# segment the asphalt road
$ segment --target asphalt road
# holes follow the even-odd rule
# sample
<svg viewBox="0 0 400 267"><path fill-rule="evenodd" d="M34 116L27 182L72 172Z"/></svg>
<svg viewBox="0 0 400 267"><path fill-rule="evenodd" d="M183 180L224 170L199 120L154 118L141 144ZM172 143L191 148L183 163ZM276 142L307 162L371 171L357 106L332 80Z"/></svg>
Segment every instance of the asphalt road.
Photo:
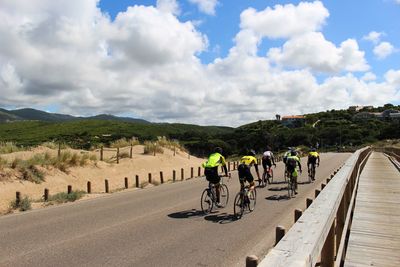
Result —
<svg viewBox="0 0 400 267"><path fill-rule="evenodd" d="M276 225L282 225L288 228L293 224L293 212L295 208L305 209L305 198L314 196L314 191L335 170L344 163L350 154L327 153L321 155L321 165L316 172L316 182L309 184L299 184L299 194L291 199L284 198L287 194L286 185L278 182L283 181L283 164L279 162L275 172L275 183L257 191L257 204L254 212L246 214L239 220L233 220L233 199L239 188L237 172L232 172L232 178L226 182L230 191L229 203L227 207L209 215L203 215L200 206L200 194L207 184L204 177L145 189L126 191L94 199L12 215L0 217L0 266L224 266L243 266L247 254L265 255L274 243ZM299 179L299 183L307 181L305 171ZM305 161L302 168L306 170Z"/></svg>

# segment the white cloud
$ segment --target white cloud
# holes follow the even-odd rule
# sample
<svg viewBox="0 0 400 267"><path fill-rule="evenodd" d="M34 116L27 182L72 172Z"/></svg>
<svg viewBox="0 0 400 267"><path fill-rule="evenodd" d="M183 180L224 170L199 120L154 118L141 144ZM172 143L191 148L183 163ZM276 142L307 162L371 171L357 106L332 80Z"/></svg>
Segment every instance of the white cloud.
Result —
<svg viewBox="0 0 400 267"><path fill-rule="evenodd" d="M252 8L247 9L241 13L241 23L240 25L242 29L252 29L254 32L263 37L276 38L289 38L298 35L319 30L325 22L325 21L329 16L329 12L319 0L314 2L301 2L296 6L292 4L283 5L276 5L272 10L269 6L265 10L258 12Z"/></svg>
<svg viewBox="0 0 400 267"><path fill-rule="evenodd" d="M156 5L159 10L164 12L171 13L175 15L179 15L181 11L178 2L175 0L157 0L157 1Z"/></svg>
<svg viewBox="0 0 400 267"><path fill-rule="evenodd" d="M375 45L379 43L381 38L384 34L385 33L381 32L372 31L367 35L362 38L365 40L366 40L370 41L375 44Z"/></svg>
<svg viewBox="0 0 400 267"><path fill-rule="evenodd" d="M291 10L304 29L296 28L293 24L278 26L285 31L279 36L270 29L264 31L257 23L244 16L245 24L235 38L236 44L230 50L228 56L216 59L211 64L203 65L197 56L208 47L207 37L196 29L191 21L182 22L175 15L175 9L161 8L161 4L171 3L176 1L159 2L158 6L133 6L118 14L113 21L99 10L96 0L87 1L19 0L3 1L0 11L0 85L1 90L0 107L44 107L54 105L61 107L57 112L79 115L90 115L102 113L121 114L131 114L148 120L236 126L261 119L273 118L276 113L289 114L306 113L335 108L345 108L353 104L382 104L399 100L400 70L392 70L386 73L384 82L377 83L370 73L359 79L351 75L340 76L341 71L353 71L366 70L368 66L365 61L356 41L349 39L336 46L317 31L324 23L328 13L320 2L300 4L307 14L302 16L295 7L282 6L281 10ZM269 57L259 55L259 46L265 37L282 37L289 38L283 47L270 51ZM336 71L333 77L321 82L316 79L314 71ZM299 67L291 70L271 65L272 59L279 64ZM295 40L300 47L295 47Z"/></svg>
<svg viewBox="0 0 400 267"><path fill-rule="evenodd" d="M216 7L219 3L218 0L190 0L188 1L192 3L198 5L199 10L204 13L210 15L215 15L215 11Z"/></svg>
<svg viewBox="0 0 400 267"><path fill-rule="evenodd" d="M366 71L369 67L364 58L364 52L360 51L357 43L354 39L349 39L341 43L340 47L336 47L333 43L327 41L321 33L312 32L292 38L283 45L283 48L273 48L267 53L272 62L293 67L306 67L318 72L339 72L343 70L346 71Z"/></svg>
<svg viewBox="0 0 400 267"><path fill-rule="evenodd" d="M375 81L377 78L375 74L371 72L368 72L364 74L361 78L362 81L367 82L371 81Z"/></svg>
<svg viewBox="0 0 400 267"><path fill-rule="evenodd" d="M395 49L392 44L391 44L388 42L382 42L375 46L373 50L374 54L379 58L377 59L383 59L387 57L395 51Z"/></svg>

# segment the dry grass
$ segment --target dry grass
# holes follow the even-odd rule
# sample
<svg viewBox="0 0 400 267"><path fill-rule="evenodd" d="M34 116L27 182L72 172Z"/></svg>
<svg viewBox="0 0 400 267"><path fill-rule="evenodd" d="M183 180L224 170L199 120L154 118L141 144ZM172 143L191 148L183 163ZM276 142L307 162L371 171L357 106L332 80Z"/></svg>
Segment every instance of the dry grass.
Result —
<svg viewBox="0 0 400 267"><path fill-rule="evenodd" d="M127 147L133 145L138 145L141 143L135 138L129 139L123 138L118 140L117 140L111 143L110 146L112 148L118 148Z"/></svg>
<svg viewBox="0 0 400 267"><path fill-rule="evenodd" d="M156 142L145 141L144 146L144 154L155 154L159 153L160 154L164 153L164 151L162 147Z"/></svg>
<svg viewBox="0 0 400 267"><path fill-rule="evenodd" d="M26 150L27 149L23 147L19 147L14 144L16 143L10 142L0 142L0 154L7 154L20 151Z"/></svg>

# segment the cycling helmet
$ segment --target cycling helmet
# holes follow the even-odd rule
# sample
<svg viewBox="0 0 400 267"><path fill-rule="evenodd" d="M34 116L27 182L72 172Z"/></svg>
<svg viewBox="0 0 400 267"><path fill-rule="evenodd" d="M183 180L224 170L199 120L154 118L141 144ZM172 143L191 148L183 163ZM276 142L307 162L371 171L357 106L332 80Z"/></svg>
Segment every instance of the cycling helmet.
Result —
<svg viewBox="0 0 400 267"><path fill-rule="evenodd" d="M254 156L256 155L256 153L254 149L250 149L249 151L249 155Z"/></svg>
<svg viewBox="0 0 400 267"><path fill-rule="evenodd" d="M291 156L296 156L297 154L296 150L291 150L290 154L291 152Z"/></svg>
<svg viewBox="0 0 400 267"><path fill-rule="evenodd" d="M316 150L316 148L312 147L311 150L313 152L317 151Z"/></svg>
<svg viewBox="0 0 400 267"><path fill-rule="evenodd" d="M214 152L217 153L222 154L223 153L223 149L220 147L215 147Z"/></svg>

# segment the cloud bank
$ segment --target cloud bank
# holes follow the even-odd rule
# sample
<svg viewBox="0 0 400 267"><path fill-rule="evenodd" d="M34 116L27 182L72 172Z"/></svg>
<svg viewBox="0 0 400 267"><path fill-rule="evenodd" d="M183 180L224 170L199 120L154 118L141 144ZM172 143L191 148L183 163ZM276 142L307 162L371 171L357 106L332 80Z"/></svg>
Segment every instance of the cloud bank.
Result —
<svg viewBox="0 0 400 267"><path fill-rule="evenodd" d="M226 57L215 59L212 63L202 64L199 56L210 46L207 36L198 30L193 22L179 20L179 7L174 0L158 0L156 6L135 5L120 13L112 20L98 8L98 0L70 0L66 1L40 0L0 0L0 37L0 107L58 107L57 112L75 115L90 115L102 113L127 114L153 121L181 122L208 125L214 124L235 126L261 119L271 119L276 114L294 114L341 108L354 104L369 104L376 105L399 100L400 70L391 70L378 82L355 39L344 40L338 45L326 39L322 30L329 17L329 12L320 1L274 6L260 11L250 8L243 11L240 17L240 29L234 39L235 43ZM214 14L218 1L190 0L207 14ZM260 45L273 39L282 39L285 43L280 47L271 48L265 55L259 55ZM376 52L388 56L388 48ZM328 76L322 80L317 77L321 74Z"/></svg>

